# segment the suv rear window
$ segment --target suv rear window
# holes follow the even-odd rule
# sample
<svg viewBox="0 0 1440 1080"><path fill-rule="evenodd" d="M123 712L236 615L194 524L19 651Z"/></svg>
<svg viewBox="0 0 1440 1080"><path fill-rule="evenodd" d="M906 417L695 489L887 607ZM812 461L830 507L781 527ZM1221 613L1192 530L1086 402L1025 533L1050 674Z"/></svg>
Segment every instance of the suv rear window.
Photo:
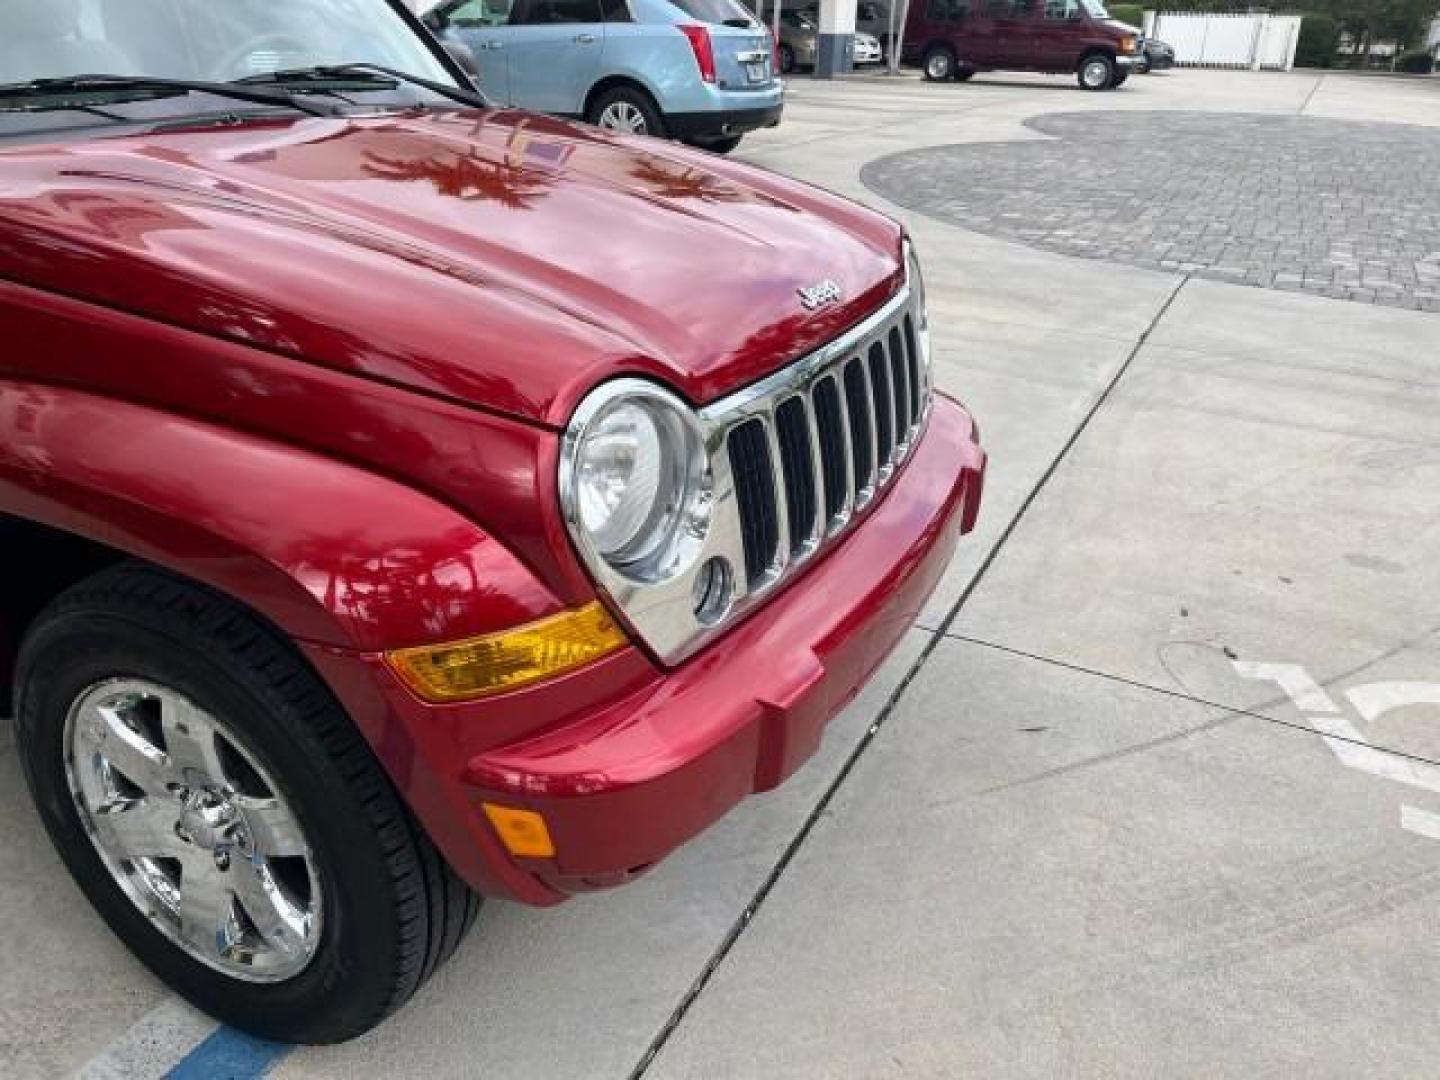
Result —
<svg viewBox="0 0 1440 1080"><path fill-rule="evenodd" d="M706 23L721 25L749 25L755 21L753 14L736 0L669 0L673 5L695 20Z"/></svg>

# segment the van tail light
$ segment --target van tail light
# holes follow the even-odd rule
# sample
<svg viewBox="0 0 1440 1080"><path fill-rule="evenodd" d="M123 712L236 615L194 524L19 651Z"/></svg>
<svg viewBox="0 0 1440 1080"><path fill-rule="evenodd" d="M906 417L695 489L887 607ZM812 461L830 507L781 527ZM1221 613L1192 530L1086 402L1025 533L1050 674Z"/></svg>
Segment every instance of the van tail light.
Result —
<svg viewBox="0 0 1440 1080"><path fill-rule="evenodd" d="M712 41L708 29L704 26L689 24L681 24L677 27L687 38L694 54L702 81L709 83L716 83L716 71Z"/></svg>
<svg viewBox="0 0 1440 1080"><path fill-rule="evenodd" d="M772 28L767 28L767 35L770 37L772 45L772 74L779 76L781 70L781 61L779 41L775 36Z"/></svg>

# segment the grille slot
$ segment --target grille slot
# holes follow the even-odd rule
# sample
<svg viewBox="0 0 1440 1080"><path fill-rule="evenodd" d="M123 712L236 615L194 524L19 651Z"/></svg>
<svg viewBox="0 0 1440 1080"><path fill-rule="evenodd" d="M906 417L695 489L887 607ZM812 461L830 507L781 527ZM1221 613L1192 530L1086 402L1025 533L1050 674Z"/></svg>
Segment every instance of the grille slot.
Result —
<svg viewBox="0 0 1440 1080"><path fill-rule="evenodd" d="M909 379L912 390L912 423L917 423L923 413L923 388L921 384L917 345L912 318L907 314L903 321L905 349L907 355Z"/></svg>
<svg viewBox="0 0 1440 1080"><path fill-rule="evenodd" d="M783 402L776 410L775 419L784 481L791 556L798 554L811 538L816 520L816 471L813 457L808 415L802 398L796 395Z"/></svg>
<svg viewBox="0 0 1440 1080"><path fill-rule="evenodd" d="M883 344L877 342L869 348L869 373L873 397L873 410L876 426L876 450L877 462L882 469L890 462L894 448L894 415L892 403L890 379Z"/></svg>
<svg viewBox="0 0 1440 1080"><path fill-rule="evenodd" d="M891 378L894 394L896 443L904 443L912 421L910 402L910 385L906 369L904 354L899 327L892 327L888 336L888 348Z"/></svg>
<svg viewBox="0 0 1440 1080"><path fill-rule="evenodd" d="M763 420L752 419L736 427L728 436L728 449L738 504L748 587L753 589L758 586L776 559L779 545L778 508L768 435Z"/></svg>
<svg viewBox="0 0 1440 1080"><path fill-rule="evenodd" d="M874 485L874 436L872 426L866 375L859 360L852 360L844 371L847 408L851 433L851 452L856 493L858 504L860 491L870 488Z"/></svg>
<svg viewBox="0 0 1440 1080"><path fill-rule="evenodd" d="M840 397L834 375L828 375L817 382L813 392L813 402L822 468L825 501L824 505L827 524L834 521L844 509L848 493L850 466L846 430L841 413Z"/></svg>

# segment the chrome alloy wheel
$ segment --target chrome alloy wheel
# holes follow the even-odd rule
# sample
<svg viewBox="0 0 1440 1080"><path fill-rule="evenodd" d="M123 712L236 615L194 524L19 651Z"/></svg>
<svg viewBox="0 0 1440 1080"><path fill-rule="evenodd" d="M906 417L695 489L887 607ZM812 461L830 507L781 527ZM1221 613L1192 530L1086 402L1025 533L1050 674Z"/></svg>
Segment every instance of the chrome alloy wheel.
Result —
<svg viewBox="0 0 1440 1080"><path fill-rule="evenodd" d="M612 102L603 109L598 119L598 126L605 129L630 134L644 135L648 133L648 127L644 116L640 109L630 102L621 100Z"/></svg>
<svg viewBox="0 0 1440 1080"><path fill-rule="evenodd" d="M1094 58L1086 62L1082 69L1081 77L1086 87L1094 89L1102 88L1111 79L1111 69L1107 62L1099 58Z"/></svg>
<svg viewBox="0 0 1440 1080"><path fill-rule="evenodd" d="M81 820L110 875L151 924L194 959L231 977L250 982L276 982L296 976L312 959L320 940L322 897L315 859L299 824L274 783L235 733L173 689L139 679L114 679L94 685L79 695L67 714L64 738L66 780Z"/></svg>

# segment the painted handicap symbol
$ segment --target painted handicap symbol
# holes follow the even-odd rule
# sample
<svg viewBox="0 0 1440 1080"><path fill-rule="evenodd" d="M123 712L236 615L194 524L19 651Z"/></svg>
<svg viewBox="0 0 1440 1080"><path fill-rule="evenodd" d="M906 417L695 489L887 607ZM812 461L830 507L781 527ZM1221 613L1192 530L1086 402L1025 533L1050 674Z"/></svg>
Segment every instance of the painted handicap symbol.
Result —
<svg viewBox="0 0 1440 1080"><path fill-rule="evenodd" d="M1387 713L1415 705L1440 705L1440 682L1384 681L1356 686L1344 692L1352 711L1360 717L1359 726L1301 665L1236 661L1233 668L1244 678L1277 683L1345 766L1388 780L1440 794L1440 765L1397 755L1372 746L1366 732ZM1440 814L1403 804L1400 819L1402 828L1440 841Z"/></svg>

